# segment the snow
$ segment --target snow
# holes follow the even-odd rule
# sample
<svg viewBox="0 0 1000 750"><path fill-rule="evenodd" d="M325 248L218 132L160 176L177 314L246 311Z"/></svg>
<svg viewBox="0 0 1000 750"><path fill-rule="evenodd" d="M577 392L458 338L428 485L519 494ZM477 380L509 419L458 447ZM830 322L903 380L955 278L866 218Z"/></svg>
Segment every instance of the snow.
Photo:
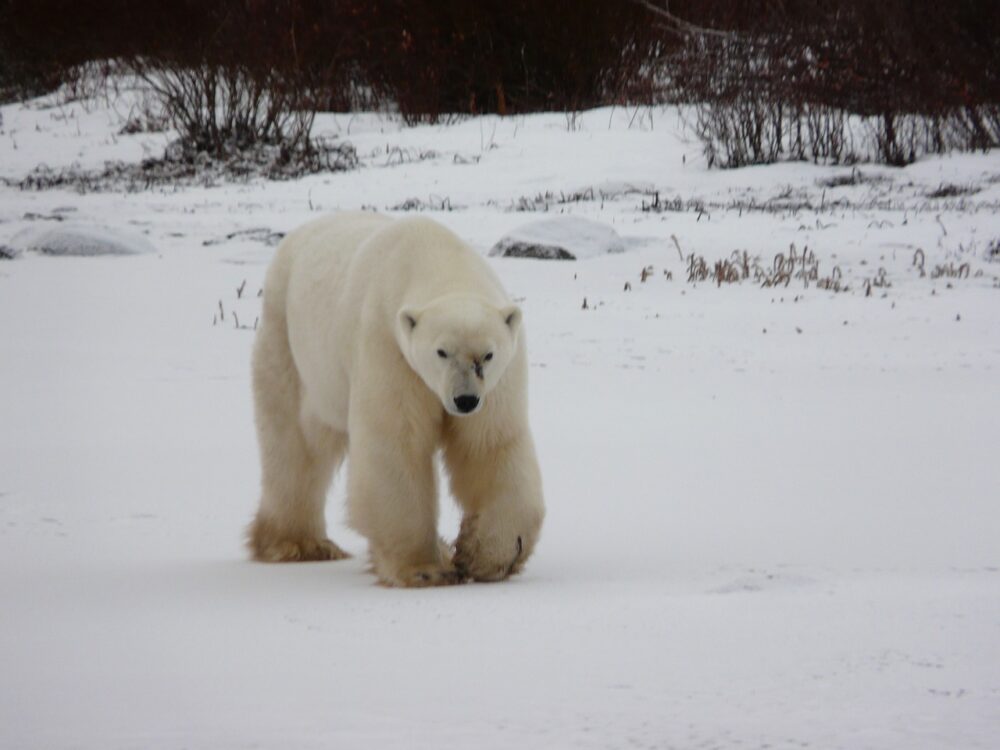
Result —
<svg viewBox="0 0 1000 750"><path fill-rule="evenodd" d="M901 170L861 165L865 180L829 188L852 171L800 163L711 172L679 124L683 111L616 109L567 116L486 117L412 129L377 114L319 117L318 127L355 143L363 168L294 181L122 192L23 191L0 183L0 247L24 232L74 223L143 236L158 252L129 256L49 257L27 252L0 269L0 747L21 748L682 748L993 748L1000 733L1000 511L996 473L996 430L1000 420L1000 264L988 260L1000 232L1000 153L931 158ZM240 539L257 501L258 470L249 385L249 355L263 277L276 235L328 210L399 205L413 197L482 252L529 219L520 207L612 225L631 251L569 264L490 258L524 312L531 363L531 416L545 481L548 517L537 553L521 577L503 584L410 591L379 588L366 568L363 541L344 527L343 482L332 491L328 513L332 537L356 556L339 563L272 566L248 563ZM170 134L118 135L127 104L100 100L3 106L0 175L15 183L42 160L52 168L153 154ZM690 253L713 264L744 249L767 267L792 244L816 253L822 276L839 267L849 291L834 293L797 279L779 287L686 281ZM979 190L953 199L927 197L945 183ZM442 528L453 536L458 513L444 500ZM892 286L864 291L881 267ZM926 254L924 274L913 263L918 247Z"/></svg>
<svg viewBox="0 0 1000 750"><path fill-rule="evenodd" d="M129 255L144 253L156 253L155 247L143 236L111 230L104 227L75 224L60 224L56 226L25 230L11 238L11 243L18 256L22 251L36 252L48 255L67 256Z"/></svg>
<svg viewBox="0 0 1000 750"><path fill-rule="evenodd" d="M571 216L558 216L524 224L505 234L489 251L488 255L500 257L530 257L546 259L581 260L606 254L625 252L625 246L621 238L613 228L592 220Z"/></svg>

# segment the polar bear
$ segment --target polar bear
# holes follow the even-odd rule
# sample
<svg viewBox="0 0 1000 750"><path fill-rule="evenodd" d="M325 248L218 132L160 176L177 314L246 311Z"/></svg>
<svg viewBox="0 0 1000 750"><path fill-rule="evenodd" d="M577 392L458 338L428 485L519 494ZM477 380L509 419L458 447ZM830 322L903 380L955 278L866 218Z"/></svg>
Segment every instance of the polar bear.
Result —
<svg viewBox="0 0 1000 750"><path fill-rule="evenodd" d="M334 470L347 457L348 523L368 539L373 570L383 584L404 587L440 585L470 579L494 582L519 571L534 549L544 516L541 476L528 423L528 370L521 310L512 304L487 262L442 225L425 218L394 219L368 212L353 212L319 219L289 234L280 245L266 277L261 320L253 352L253 393L262 467L262 494L258 512L248 531L252 556L261 561L328 560L347 556L327 535L324 514L326 495ZM453 551L439 538L435 455L439 451L464 519Z"/></svg>

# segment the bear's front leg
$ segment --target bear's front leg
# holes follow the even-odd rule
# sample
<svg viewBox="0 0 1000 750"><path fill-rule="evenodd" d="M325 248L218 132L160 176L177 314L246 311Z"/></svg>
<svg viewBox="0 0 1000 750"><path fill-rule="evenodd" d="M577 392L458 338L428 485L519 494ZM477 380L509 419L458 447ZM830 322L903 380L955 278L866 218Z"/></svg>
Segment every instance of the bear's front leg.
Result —
<svg viewBox="0 0 1000 750"><path fill-rule="evenodd" d="M452 442L446 447L445 460L451 477L452 491L465 511L453 561L460 574L478 581L499 581L519 572L534 550L544 517L541 478L530 435L525 434L500 446Z"/></svg>
<svg viewBox="0 0 1000 750"><path fill-rule="evenodd" d="M348 466L349 523L368 539L373 569L382 584L395 587L423 587L459 583L460 577L450 558L450 551L439 538L437 532L438 507L436 475L433 468L433 446L413 435L404 437L389 431L380 431L372 426L359 424L351 430Z"/></svg>

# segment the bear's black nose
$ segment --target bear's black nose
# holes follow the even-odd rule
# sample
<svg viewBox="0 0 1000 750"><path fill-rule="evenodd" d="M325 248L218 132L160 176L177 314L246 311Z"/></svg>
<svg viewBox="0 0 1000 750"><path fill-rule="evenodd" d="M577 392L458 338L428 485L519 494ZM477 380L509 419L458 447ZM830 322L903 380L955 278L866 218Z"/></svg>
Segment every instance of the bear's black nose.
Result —
<svg viewBox="0 0 1000 750"><path fill-rule="evenodd" d="M454 398L454 404L461 413L468 413L474 410L479 405L479 398L474 395L462 395Z"/></svg>

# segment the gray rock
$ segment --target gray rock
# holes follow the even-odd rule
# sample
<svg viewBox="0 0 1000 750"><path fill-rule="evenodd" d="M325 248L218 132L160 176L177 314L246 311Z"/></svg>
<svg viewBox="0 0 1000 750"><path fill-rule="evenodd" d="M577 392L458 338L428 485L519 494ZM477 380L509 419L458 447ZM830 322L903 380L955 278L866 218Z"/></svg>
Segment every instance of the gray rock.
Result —
<svg viewBox="0 0 1000 750"><path fill-rule="evenodd" d="M619 253L625 251L625 245L621 237L610 226L587 219L573 216L558 216L528 223L511 231L499 240L489 251L489 256L568 260L584 259L612 253Z"/></svg>

